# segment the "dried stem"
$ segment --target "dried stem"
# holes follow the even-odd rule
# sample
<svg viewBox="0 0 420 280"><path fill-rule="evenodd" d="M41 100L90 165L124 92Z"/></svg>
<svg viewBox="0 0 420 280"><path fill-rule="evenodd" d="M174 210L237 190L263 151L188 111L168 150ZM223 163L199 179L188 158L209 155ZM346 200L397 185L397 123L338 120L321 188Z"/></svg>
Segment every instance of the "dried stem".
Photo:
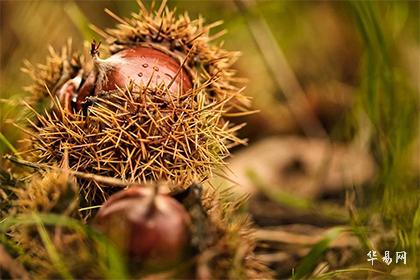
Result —
<svg viewBox="0 0 420 280"><path fill-rule="evenodd" d="M2 158L9 160L14 163L25 166L35 169L40 170L38 169L46 170L51 169L49 170L66 171L72 175L76 177L95 181L109 186L118 187L127 187L131 185L140 184L137 182L130 182L111 177L98 175L76 171L65 169L67 168L62 168L45 164L35 163L20 159L11 155L6 154Z"/></svg>
<svg viewBox="0 0 420 280"><path fill-rule="evenodd" d="M248 7L250 3L243 0L234 0L246 20L252 35L264 60L266 66L278 87L280 88L286 99L286 104L299 125L307 136L315 136L329 139L327 133L318 119L311 110L308 110L308 116L303 118L295 104L306 108L310 108L309 102L293 71L288 63L283 51L277 43L267 23L263 17L255 13L252 13ZM298 102L290 102L293 101L298 100Z"/></svg>

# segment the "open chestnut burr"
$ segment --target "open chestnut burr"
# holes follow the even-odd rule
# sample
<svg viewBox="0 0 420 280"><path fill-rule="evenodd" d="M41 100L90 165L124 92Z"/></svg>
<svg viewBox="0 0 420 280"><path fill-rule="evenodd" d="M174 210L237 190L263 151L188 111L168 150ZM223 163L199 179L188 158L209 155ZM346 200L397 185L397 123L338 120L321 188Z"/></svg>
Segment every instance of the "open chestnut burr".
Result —
<svg viewBox="0 0 420 280"><path fill-rule="evenodd" d="M124 89L131 83L139 86L144 85L155 87L163 85L167 87L169 92L175 96L183 93L192 88L192 84L191 79L182 65L172 56L164 52L151 47L141 46L134 46L120 51L105 59L99 58L98 45L93 41L91 48L91 53L94 63L94 69L81 81L81 71L75 78L71 79L62 85L57 92L62 107L69 112L81 110L88 97L115 90L119 88Z"/></svg>

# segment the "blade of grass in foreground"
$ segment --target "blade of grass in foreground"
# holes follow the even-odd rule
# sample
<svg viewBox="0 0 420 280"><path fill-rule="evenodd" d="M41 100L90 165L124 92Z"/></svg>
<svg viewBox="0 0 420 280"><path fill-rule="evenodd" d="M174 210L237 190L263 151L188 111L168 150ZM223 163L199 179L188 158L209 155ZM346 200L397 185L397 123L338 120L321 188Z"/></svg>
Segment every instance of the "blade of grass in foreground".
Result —
<svg viewBox="0 0 420 280"><path fill-rule="evenodd" d="M4 232L14 226L24 226L35 225L37 226L41 224L45 229L44 225L55 226L61 226L74 231L82 236L86 236L92 240L97 246L97 258L105 279L129 279L126 267L122 257L114 246L104 236L93 229L83 224L79 221L62 215L37 213L35 220L33 215L28 215L10 216L0 222L0 231ZM47 233L41 228L40 233L46 247L50 250L56 263L55 265L61 266L60 261L55 255L53 245ZM60 271L62 276L65 278L72 278L63 276L70 276L64 271Z"/></svg>
<svg viewBox="0 0 420 280"><path fill-rule="evenodd" d="M348 218L348 213L344 209L339 207L335 205L324 202L317 201L317 202L297 196L292 193L282 191L278 188L268 186L260 176L253 170L247 170L246 173L247 176L258 189L271 200L278 203L279 205L283 205L291 208L296 209L303 211L312 211L320 214L328 218L345 222Z"/></svg>
<svg viewBox="0 0 420 280"><path fill-rule="evenodd" d="M372 272L385 275L385 274L387 274L382 271L377 270L369 268L351 268L347 269L344 269L336 270L326 273L312 279L321 280L328 280L340 275L341 276L346 273L353 273L368 272ZM348 279L352 279L350 275ZM388 273L387 276L388 277L389 277Z"/></svg>
<svg viewBox="0 0 420 280"><path fill-rule="evenodd" d="M300 279L306 276L309 276L310 274L315 268L318 263L320 258L330 245L332 241L333 241L343 232L348 229L344 227L334 227L326 232L321 240L313 246L309 253L305 256L295 270L292 279Z"/></svg>
<svg viewBox="0 0 420 280"><path fill-rule="evenodd" d="M18 152L17 150L4 135L4 134L0 132L0 141L4 143L6 146L7 147L18 157L20 156L18 156Z"/></svg>
<svg viewBox="0 0 420 280"><path fill-rule="evenodd" d="M33 220L34 218L35 223L37 223L37 229L43 243L51 260L53 265L55 268L60 274L64 279L73 279L72 275L71 274L68 270L65 265L62 261L56 249L56 248L51 240L49 235L42 222L38 216L37 215L33 215Z"/></svg>

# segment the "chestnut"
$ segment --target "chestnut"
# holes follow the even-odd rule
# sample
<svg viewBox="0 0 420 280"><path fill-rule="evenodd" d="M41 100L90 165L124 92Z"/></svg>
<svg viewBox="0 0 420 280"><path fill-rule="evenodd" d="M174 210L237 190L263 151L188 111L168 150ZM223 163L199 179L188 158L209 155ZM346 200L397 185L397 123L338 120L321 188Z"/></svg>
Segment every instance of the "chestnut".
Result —
<svg viewBox="0 0 420 280"><path fill-rule="evenodd" d="M87 97L97 95L102 92L112 91L121 88L123 89L132 82L137 85L145 85L155 87L164 84L168 87L169 92L175 96L192 88L191 78L187 73L183 66L172 56L164 52L150 47L140 46L136 46L125 49L118 52L105 59L100 59L97 49L100 46L93 42L91 52L94 62L94 69L87 75L82 84L80 79L81 73L78 74L78 78L76 82L72 79L65 83L56 93L64 109L69 112L81 110L86 101Z"/></svg>
<svg viewBox="0 0 420 280"><path fill-rule="evenodd" d="M169 195L159 194L151 188L136 186L119 192L111 196L103 205L97 214L94 221L94 225L97 229L105 234L132 262L155 266L162 266L174 264L181 260L188 248L189 238L190 217L183 205Z"/></svg>
<svg viewBox="0 0 420 280"><path fill-rule="evenodd" d="M149 83L154 86L164 83L172 93L177 94L179 90L185 91L191 88L191 81L185 71L175 59L169 55L159 50L148 47L137 46L137 47L125 49L115 54L104 60L94 57L95 64L99 71L97 86L95 92L104 91L110 91L118 88L125 88L132 80L136 85L144 84L145 85Z"/></svg>

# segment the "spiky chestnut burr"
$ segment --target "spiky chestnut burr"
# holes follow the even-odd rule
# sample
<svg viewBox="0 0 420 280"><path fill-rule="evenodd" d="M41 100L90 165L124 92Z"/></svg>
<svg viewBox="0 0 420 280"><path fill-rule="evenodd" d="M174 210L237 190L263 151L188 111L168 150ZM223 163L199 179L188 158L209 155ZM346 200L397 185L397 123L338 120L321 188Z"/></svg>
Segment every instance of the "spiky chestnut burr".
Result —
<svg viewBox="0 0 420 280"><path fill-rule="evenodd" d="M199 240L199 244L203 245L199 252L197 258L195 279L273 279L273 275L269 268L256 257L253 251L256 243L253 233L254 229L248 215L240 212L239 208L243 207L246 197L239 197L231 193L227 190L221 191L205 189L199 197L200 204L205 214L205 218L198 219L195 215L191 214L193 224L198 224L198 226L205 226L199 231L207 233L206 240ZM191 192L194 188L189 188L187 191ZM188 207L190 213L192 213L192 209ZM197 206L197 201L193 205Z"/></svg>
<svg viewBox="0 0 420 280"><path fill-rule="evenodd" d="M13 190L16 196L7 215L1 218L10 219L18 217L28 221L28 223L20 223L10 228L7 233L8 239L6 244L13 244L23 253L16 258L27 270L30 274L30 279L55 279L60 277L49 255L49 251L45 249L45 238L50 239L54 243L53 247L59 247L71 257L69 263L74 260L74 256L78 256L78 261L84 264L90 261L82 251L84 250L81 236L73 231L64 229L65 227L47 225L40 221L40 215L62 215L63 218L79 218L79 196L78 187L75 179L66 170L58 171L43 171L39 174L25 175L25 179L19 180L20 184L16 186Z"/></svg>
<svg viewBox="0 0 420 280"><path fill-rule="evenodd" d="M166 258L153 263L140 263L132 258L127 264L131 269L129 278L137 278L147 276L151 280L156 272L153 268L159 267L156 277L162 279L272 279L269 269L257 260L252 251L256 241L252 237L252 229L246 216L234 210L244 201L240 199L232 199L226 191L204 190L198 185L193 185L183 191L168 193L163 201L165 205L175 204L187 211L188 229L188 245L178 252L187 253L179 259L180 263L175 266L163 263L172 261ZM45 227L55 247L60 249L59 255L62 262L74 278L80 279L105 278L104 268L108 263L109 250L104 250L104 240L86 232L78 227L72 227L78 222L74 219L67 225ZM38 212L48 213L52 211L57 214L61 213L65 216L72 216L78 210L74 203L67 202L79 200L77 193L72 191L69 197L67 187L74 188L73 182L70 186L66 178L55 173L46 173L43 180L36 179L24 186L28 191L19 192L19 201L11 213L26 213L31 215ZM10 235L13 243L24 251L19 260L23 262L34 278L48 278L55 279L61 277L60 270L50 258L41 238L36 226L23 224L14 228ZM154 192L150 189L146 189L145 199L142 193L122 191L111 198L120 197L108 208L118 220L122 217L131 215L138 216L135 210L139 203L149 205ZM173 220L172 216L180 213L176 210L170 212L163 223ZM117 235L117 241L123 227L116 227L115 231L111 231L110 236ZM170 237L176 232L168 231L164 237ZM64 204L61 197L68 198ZM149 219L156 220L152 215ZM57 176L63 179L56 180Z"/></svg>
<svg viewBox="0 0 420 280"><path fill-rule="evenodd" d="M237 55L210 43L221 34L210 36L210 30L220 23L205 25L203 19L192 20L185 14L177 17L163 5L154 13L141 7L141 11L130 19L121 19L111 13L120 23L115 29L105 31L97 30L105 39L106 45L102 47L101 59L97 53L97 48L92 48L92 64L84 63L77 64L79 71L74 67L67 79L61 78L49 79L65 68L71 54L63 59L61 64L44 72L36 73L36 68L31 71L38 86L45 80L49 80L48 89L36 87L36 93L48 96L49 92L60 100L55 101L56 109L37 116L37 121L30 124L34 131L30 136L30 154L35 161L51 164L61 161L64 149L68 148L70 168L83 172L119 178L131 181L168 180L181 186L187 186L194 181L202 181L211 176L214 169L222 166L229 153L229 148L245 142L235 136L236 131L242 127L233 125L223 117L233 110L243 110L248 100L243 95L232 67ZM101 203L116 189L106 188L94 182L79 180L87 204L93 205Z"/></svg>
<svg viewBox="0 0 420 280"><path fill-rule="evenodd" d="M52 213L61 214L65 213L70 216L78 216L78 212L77 209L79 205L78 194L78 187L74 178L65 172L47 172L41 175L33 175L27 186L13 188L17 198L13 202L14 207L13 210L18 210L19 213L29 214L35 212Z"/></svg>
<svg viewBox="0 0 420 280"><path fill-rule="evenodd" d="M22 69L23 72L28 74L33 81L31 85L25 87L25 90L31 94L26 99L29 104L36 108L44 103L51 104L52 102L51 98L52 94L56 95L64 104L63 94L68 87L63 87L64 83L72 84L71 80L80 74L86 73L90 66L85 59L85 55L74 51L72 47L72 42L69 38L66 45L62 47L59 53L50 46L49 49L49 54L44 65L39 64L36 66L26 60ZM77 84L75 86L79 88L81 81L73 81ZM50 102L45 102L47 100Z"/></svg>
<svg viewBox="0 0 420 280"><path fill-rule="evenodd" d="M188 214L182 205L174 199L167 195L156 193L156 188L152 189L140 186L135 186L117 193L110 197L101 208L95 218L94 226L103 232L122 249L132 262L158 266L173 264L180 261L185 254L190 236L189 229L190 219Z"/></svg>

